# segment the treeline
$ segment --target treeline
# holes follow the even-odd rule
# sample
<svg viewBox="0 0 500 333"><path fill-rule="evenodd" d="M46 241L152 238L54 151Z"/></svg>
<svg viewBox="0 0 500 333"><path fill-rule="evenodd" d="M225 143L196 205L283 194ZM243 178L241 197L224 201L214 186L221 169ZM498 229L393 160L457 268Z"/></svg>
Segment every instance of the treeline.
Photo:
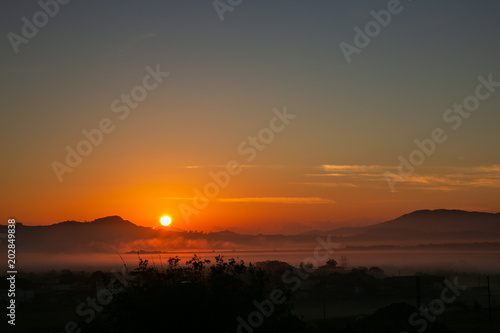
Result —
<svg viewBox="0 0 500 333"><path fill-rule="evenodd" d="M97 318L87 325L81 324L93 332L202 332L249 332L306 332L306 325L291 313L293 296L290 288L274 276L253 264L246 265L243 261L232 259L226 260L221 256L215 257L215 263L209 266L210 261L196 256L181 266L179 257L170 258L163 266L151 266L147 260L139 259L139 266L131 272L127 287L124 292L118 293ZM279 296L283 302L269 304L270 294L278 289L284 293ZM104 274L103 279L113 279ZM103 281L105 286L113 281Z"/></svg>
<svg viewBox="0 0 500 333"><path fill-rule="evenodd" d="M305 320L297 316L301 311L294 312L294 305L298 309L306 303L342 302L347 299L361 303L379 298L391 298L413 294L415 286L412 277L385 277L380 267L359 267L348 270L337 266L336 260L330 259L323 266L315 267L307 263L294 267L285 262L274 260L247 264L237 259L227 259L218 255L213 262L195 256L183 264L177 256L152 265L139 257L138 267L128 270L125 264L121 272L112 271L107 273L99 271L93 273L64 271L38 274L23 274L21 281L24 288L35 290L33 300L24 300L20 306L19 329L26 333L43 331L54 332L194 332L303 332L312 333L327 332L346 333L375 332L418 332L408 321L416 307L404 303L394 304L370 314L357 313L347 317L328 316L322 320ZM439 286L441 279L421 276L422 285L435 287L422 289L422 297L430 299L441 292ZM444 316L429 324L426 333L449 332L440 322Z"/></svg>
<svg viewBox="0 0 500 333"><path fill-rule="evenodd" d="M232 259L225 260L222 256L217 256L213 264L196 256L181 266L179 257L171 258L159 267L150 265L148 261L140 259L138 267L131 272L125 290L116 294L112 301L106 305L98 316L88 324L80 323L80 327L92 332L201 332L237 332L242 333L265 332L334 332L342 333L404 331L416 333L416 329L409 324L408 319L415 307L405 304L394 304L362 319L346 318L339 321L333 320L310 322L303 321L292 313L297 284L288 282L311 278L333 279L337 280L341 277L357 280L374 279L367 270L356 269L346 274L328 270L336 267L336 262L330 261L324 266L318 268L301 265L298 269L281 261L269 261L246 265L243 261ZM444 326L438 323L434 323L427 329L427 333L442 332L449 332ZM108 275L102 275L102 285L113 284L113 279Z"/></svg>

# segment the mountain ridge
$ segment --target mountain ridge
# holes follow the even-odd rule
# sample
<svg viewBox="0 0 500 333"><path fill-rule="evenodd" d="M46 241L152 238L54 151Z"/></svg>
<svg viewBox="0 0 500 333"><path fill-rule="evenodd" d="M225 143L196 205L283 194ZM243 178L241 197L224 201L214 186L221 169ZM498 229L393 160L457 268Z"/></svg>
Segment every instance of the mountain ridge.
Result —
<svg viewBox="0 0 500 333"><path fill-rule="evenodd" d="M300 243L305 246L316 245L318 237L330 237L334 242L352 245L373 244L373 245L388 244L399 245L404 244L433 243L443 241L448 243L459 242L488 242L500 240L500 213L472 212L460 210L437 209L439 210L417 210L390 220L363 227L346 227L325 231L314 230L294 235L250 235L237 233L228 230L206 233L164 228L156 229L137 225L116 215L99 218L89 222L66 221L44 226L29 226L19 223L16 229L16 242L26 251L72 252L92 249L97 252L106 251L111 246L123 249L180 248L193 248L200 244L207 248L271 248L298 247ZM0 226L0 232L3 227L7 233L7 226Z"/></svg>

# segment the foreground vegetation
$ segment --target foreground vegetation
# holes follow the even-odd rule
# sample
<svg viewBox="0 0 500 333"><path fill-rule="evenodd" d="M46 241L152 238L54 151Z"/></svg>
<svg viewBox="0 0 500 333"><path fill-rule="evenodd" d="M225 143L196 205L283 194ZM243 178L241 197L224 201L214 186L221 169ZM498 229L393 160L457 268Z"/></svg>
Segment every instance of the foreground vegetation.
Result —
<svg viewBox="0 0 500 333"><path fill-rule="evenodd" d="M415 311L415 277L387 277L379 267L344 270L332 259L319 268L304 264L296 268L278 260L247 264L242 261L216 256L214 263L195 256L183 265L176 256L159 265L152 265L146 260L139 259L138 267L132 270L124 268L122 272L75 273L68 270L37 275L26 275L20 281L20 288L37 290L32 300L21 303L18 321L23 332L150 332L308 332L331 332L346 333L369 332L429 332L470 332L478 329L482 332L498 332L498 326L488 321L488 314L483 303L472 291L465 293L435 319L426 323L425 329L420 325L411 325L409 319ZM422 306L440 295L443 288L443 276L420 275ZM498 305L492 313L498 317Z"/></svg>

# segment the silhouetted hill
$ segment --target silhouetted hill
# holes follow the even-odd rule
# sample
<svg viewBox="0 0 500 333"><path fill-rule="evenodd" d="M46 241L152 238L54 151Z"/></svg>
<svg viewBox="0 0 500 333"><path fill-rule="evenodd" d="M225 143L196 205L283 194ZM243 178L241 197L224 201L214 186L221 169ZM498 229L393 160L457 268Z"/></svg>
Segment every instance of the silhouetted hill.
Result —
<svg viewBox="0 0 500 333"><path fill-rule="evenodd" d="M71 252L76 251L108 252L110 246L114 246L123 242L130 242L139 239L155 237L158 233L150 228L138 226L117 216L110 216L97 219L91 222L85 222L67 221L46 226L35 226L17 225L16 230L16 240L17 246L20 250L27 251Z"/></svg>
<svg viewBox="0 0 500 333"><path fill-rule="evenodd" d="M325 233L345 240L356 241L419 241L424 242L441 240L446 241L457 241L500 240L500 213L471 212L459 210L451 210L439 209L437 210L420 210L407 214L401 216L395 219L365 227L349 227L336 229Z"/></svg>
<svg viewBox="0 0 500 333"><path fill-rule="evenodd" d="M389 221L381 223L369 228L377 228L381 229L390 228L403 228L408 230L412 230L428 232L452 232L471 231L500 232L500 213L471 212L459 210L448 210L440 209L438 210L421 210L410 213Z"/></svg>
<svg viewBox="0 0 500 333"><path fill-rule="evenodd" d="M145 250L150 251L165 251L189 248L224 249L259 249L263 250L309 248L316 246L318 236L330 236L330 241L344 245L413 245L429 243L449 243L496 242L500 241L500 214L439 209L441 210L421 210L406 214L395 219L366 227L346 227L326 232L316 230L295 235L248 235L227 231L209 233L186 231L181 229L165 228L154 229L138 226L118 216L110 216L87 222L66 221L47 226L29 226L18 224L16 231L16 241L19 248L26 252L110 252L112 247L116 247L123 251ZM6 226L1 226L0 232L6 232Z"/></svg>

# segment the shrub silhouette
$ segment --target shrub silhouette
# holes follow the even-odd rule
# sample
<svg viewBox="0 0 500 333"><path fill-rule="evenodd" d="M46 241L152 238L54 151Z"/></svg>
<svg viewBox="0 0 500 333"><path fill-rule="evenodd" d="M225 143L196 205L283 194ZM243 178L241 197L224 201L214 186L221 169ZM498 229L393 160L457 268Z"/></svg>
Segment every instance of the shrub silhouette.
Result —
<svg viewBox="0 0 500 333"><path fill-rule="evenodd" d="M336 267L337 265L337 261L333 259L329 259L326 263L326 265L333 267Z"/></svg>
<svg viewBox="0 0 500 333"><path fill-rule="evenodd" d="M301 322L291 314L291 293L285 286L272 283L268 274L251 264L247 266L244 262L231 259L225 261L222 255L215 257L215 264L208 266L210 260L203 260L195 255L192 259L186 262L186 266L181 266L179 258L170 258L166 267L162 269L149 265L148 260L139 259L139 266L131 273L135 278L123 292L114 296L113 300L89 326L89 331L96 332L198 332L202 331L215 332L236 332L238 324L237 317L247 318L249 314L257 310L253 302L267 300L271 291L279 287L287 298L287 301L279 305L275 304L272 315L266 317L262 325L253 332L275 332L280 331L301 332Z"/></svg>

